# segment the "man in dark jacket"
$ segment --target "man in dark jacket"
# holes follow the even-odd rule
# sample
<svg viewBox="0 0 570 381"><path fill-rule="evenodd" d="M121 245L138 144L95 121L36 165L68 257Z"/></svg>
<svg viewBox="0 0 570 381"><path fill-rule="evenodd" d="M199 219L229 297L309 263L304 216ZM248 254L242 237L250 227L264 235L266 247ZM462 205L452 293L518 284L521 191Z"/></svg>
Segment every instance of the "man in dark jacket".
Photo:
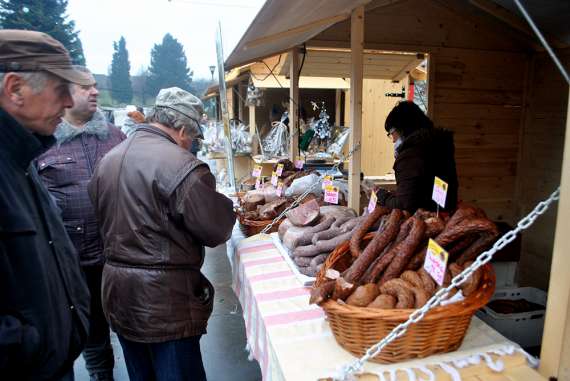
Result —
<svg viewBox="0 0 570 381"><path fill-rule="evenodd" d="M393 166L397 184L397 189L395 193L380 188L377 193L379 203L384 206L406 210L413 213L420 208L434 210L438 207L432 199L432 195L435 175L448 183L447 197L444 210L452 211L456 208L458 184L454 154L453 135L451 131L435 128L432 122L417 105L409 101L402 101L390 113L386 119L385 128L394 143L395 162Z"/></svg>
<svg viewBox="0 0 570 381"><path fill-rule="evenodd" d="M208 167L189 152L192 141L201 137L199 121L202 110L201 100L178 87L160 90L153 109L147 117L148 124L141 124L130 137L112 150L101 160L89 185L89 193L93 201L104 239L106 261L103 272L102 298L104 312L112 328L119 336L131 381L162 379L177 380L206 380L199 347L200 338L206 331L207 321L212 311L214 288L200 271L205 253L204 246L214 247L224 242L230 237L235 218L231 200L215 191L215 180Z"/></svg>
<svg viewBox="0 0 570 381"><path fill-rule="evenodd" d="M84 350L83 355L91 381L113 381L114 358L110 340L109 327L103 314L101 303L101 280L104 261L103 246L94 210L87 192L87 186L100 159L112 148L126 138L120 130L106 121L104 116L97 108L98 91L95 80L91 73L85 67L74 67L91 79L91 85L69 85L74 106L66 110L62 121L58 126L54 134L57 142L53 147L38 158L37 163L39 174L62 212L62 218L66 229L79 255L80 262L91 294L90 323L89 337Z"/></svg>
<svg viewBox="0 0 570 381"><path fill-rule="evenodd" d="M69 82L87 86L88 78L73 69L68 53L60 43L43 33L27 31L0 30L0 176L2 180L0 187L0 380L73 380L73 361L80 353L87 337L88 325L89 294L79 266L79 260L66 232L57 209L31 162L56 142L52 135L63 114L63 110L73 105L68 86Z"/></svg>

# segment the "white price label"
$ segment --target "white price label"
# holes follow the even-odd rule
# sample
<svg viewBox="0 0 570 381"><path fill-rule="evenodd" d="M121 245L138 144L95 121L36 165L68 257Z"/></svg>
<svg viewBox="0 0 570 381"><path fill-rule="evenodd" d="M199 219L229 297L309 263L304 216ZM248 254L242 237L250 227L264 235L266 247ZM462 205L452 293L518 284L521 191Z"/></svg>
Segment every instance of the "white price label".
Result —
<svg viewBox="0 0 570 381"><path fill-rule="evenodd" d="M258 178L261 176L262 170L262 166L258 165L256 166L254 166L254 168L252 172L252 176Z"/></svg>
<svg viewBox="0 0 570 381"><path fill-rule="evenodd" d="M256 190L262 189L263 187L263 179L260 177L259 176L256 180L255 187Z"/></svg>
<svg viewBox="0 0 570 381"><path fill-rule="evenodd" d="M278 182L276 189L276 193L277 197L281 197L283 192L283 182Z"/></svg>
<svg viewBox="0 0 570 381"><path fill-rule="evenodd" d="M325 188L324 199L325 202L334 204L338 204L339 198L339 192L338 187L335 187L331 185Z"/></svg>
<svg viewBox="0 0 570 381"><path fill-rule="evenodd" d="M300 156L298 156L294 163L295 167L296 168L302 170L304 165L304 161L302 157Z"/></svg>
<svg viewBox="0 0 570 381"><path fill-rule="evenodd" d="M434 185L433 189L432 198L435 202L443 208L445 208L445 204L448 187L447 183L436 176L434 180Z"/></svg>
<svg viewBox="0 0 570 381"><path fill-rule="evenodd" d="M276 176L281 176L284 168L284 164L278 164L275 172L278 175Z"/></svg>
<svg viewBox="0 0 570 381"><path fill-rule="evenodd" d="M375 191L372 191L371 193L370 200L368 206L368 212L371 213L375 210L377 203L378 199Z"/></svg>
<svg viewBox="0 0 570 381"><path fill-rule="evenodd" d="M328 175L326 175L323 180L322 184L322 188L323 190L326 189L327 186L332 186L333 184L332 176Z"/></svg>
<svg viewBox="0 0 570 381"><path fill-rule="evenodd" d="M278 176L275 170L273 173L272 171L271 184L275 187L276 187L278 183Z"/></svg>
<svg viewBox="0 0 570 381"><path fill-rule="evenodd" d="M424 268L432 277L436 281L438 285L443 286L446 271L448 258L448 253L440 246L434 240L430 239L429 241L424 264Z"/></svg>

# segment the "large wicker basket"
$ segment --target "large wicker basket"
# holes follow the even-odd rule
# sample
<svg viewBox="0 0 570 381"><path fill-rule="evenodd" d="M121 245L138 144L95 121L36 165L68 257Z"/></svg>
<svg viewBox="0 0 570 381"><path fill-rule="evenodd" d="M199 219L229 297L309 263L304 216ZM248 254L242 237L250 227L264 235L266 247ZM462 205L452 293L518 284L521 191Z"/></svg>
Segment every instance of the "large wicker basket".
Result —
<svg viewBox="0 0 570 381"><path fill-rule="evenodd" d="M258 234L268 225L274 220L252 220L244 218L242 214L239 212L237 213L240 229L245 236L248 237ZM280 225L284 218L282 218L272 226L272 227L267 233L277 232Z"/></svg>
<svg viewBox="0 0 570 381"><path fill-rule="evenodd" d="M483 274L479 289L464 300L450 305L437 307L428 313L423 320L410 326L405 334L385 347L380 354L375 357L370 361L381 363L392 363L415 358L422 358L438 353L454 351L460 346L468 328L472 317L476 311L487 303L493 294L495 286L495 275L491 266L488 264L483 267ZM407 320L413 309L385 310L351 306L330 300L321 305L325 311L336 340L342 347L356 356L361 357L368 349L390 333L393 328ZM345 242L339 246L331 253L321 271L317 276L315 287L325 282L325 271L331 267L341 272L350 266L350 258L349 243ZM372 239L374 233L370 233L364 237L365 241Z"/></svg>

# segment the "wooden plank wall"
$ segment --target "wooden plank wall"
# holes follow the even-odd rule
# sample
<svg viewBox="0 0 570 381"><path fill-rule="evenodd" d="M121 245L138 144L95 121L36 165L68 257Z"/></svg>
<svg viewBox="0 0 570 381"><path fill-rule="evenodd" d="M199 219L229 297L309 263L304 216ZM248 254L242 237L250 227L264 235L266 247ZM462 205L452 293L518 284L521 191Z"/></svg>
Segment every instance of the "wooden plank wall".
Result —
<svg viewBox="0 0 570 381"><path fill-rule="evenodd" d="M514 223L516 216L514 195L516 183L523 90L527 58L523 54L459 49L440 49L435 55L435 75L434 100L434 122L436 126L446 128L455 132L456 160L460 186L458 199L481 206L492 219Z"/></svg>
<svg viewBox="0 0 570 381"><path fill-rule="evenodd" d="M547 197L560 183L568 93L568 86L550 59L546 54L538 54L534 60L530 92L528 96L528 111L523 133L519 183L518 212L523 215L531 211L537 203ZM523 234L521 259L519 265L518 281L521 285L537 287L546 290L548 286L556 220L556 209L552 209L535 222L533 226ZM570 66L570 48L560 55L566 68Z"/></svg>
<svg viewBox="0 0 570 381"><path fill-rule="evenodd" d="M393 146L391 139L387 137L384 125L387 115L392 109L402 98L386 97L385 94L389 92L400 92L402 87L402 82L398 83L393 83L387 80L371 79L365 79L363 87L363 119L362 142L363 155L362 156L362 172L367 176L374 176L383 175L392 170L394 161Z"/></svg>

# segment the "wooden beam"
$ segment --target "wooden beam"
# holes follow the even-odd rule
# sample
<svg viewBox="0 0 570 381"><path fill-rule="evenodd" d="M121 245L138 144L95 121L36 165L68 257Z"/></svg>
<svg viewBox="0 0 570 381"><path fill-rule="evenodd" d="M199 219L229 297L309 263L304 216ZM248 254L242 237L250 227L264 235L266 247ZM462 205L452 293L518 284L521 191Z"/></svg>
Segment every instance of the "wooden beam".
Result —
<svg viewBox="0 0 570 381"><path fill-rule="evenodd" d="M360 215L360 184L361 162L361 149L356 149L356 147L361 147L362 127L362 108L363 86L364 20L364 7L360 6L352 11L351 18L351 32L350 36L351 44L351 71L350 92L351 96L350 119L350 126L352 130L349 141L349 148L353 153L349 163L348 194L348 206L356 210Z"/></svg>
<svg viewBox="0 0 570 381"><path fill-rule="evenodd" d="M561 188L556 227L548 297L539 372L547 378L553 377L559 380L570 380L570 360L568 352L570 348L570 279L567 272L570 267L570 235L567 228L570 224L570 102L567 111L565 141L562 168ZM566 378L561 378L562 374L566 374Z"/></svg>
<svg viewBox="0 0 570 381"><path fill-rule="evenodd" d="M331 25L344 20L348 18L348 14L341 14L314 21L310 23L293 28L280 32L253 40L249 42L245 45L244 49L249 49L255 47L259 45L270 43L276 40L292 36L293 35L300 34L309 31L314 28L316 28L327 25Z"/></svg>
<svg viewBox="0 0 570 381"><path fill-rule="evenodd" d="M290 81L289 118L290 140L290 159L293 163L299 152L298 144L299 138L298 132L299 102L299 47L294 47L290 53L290 64L289 69Z"/></svg>
<svg viewBox="0 0 570 381"><path fill-rule="evenodd" d="M335 94L335 125L337 126L341 126L342 124L340 119L341 115L341 106L342 108L341 101L341 94L342 90L340 89L336 89Z"/></svg>
<svg viewBox="0 0 570 381"><path fill-rule="evenodd" d="M414 58L409 61L405 66L400 69L398 73L391 78L394 81L399 81L405 77L407 75L420 64L423 60L423 57L422 59Z"/></svg>

